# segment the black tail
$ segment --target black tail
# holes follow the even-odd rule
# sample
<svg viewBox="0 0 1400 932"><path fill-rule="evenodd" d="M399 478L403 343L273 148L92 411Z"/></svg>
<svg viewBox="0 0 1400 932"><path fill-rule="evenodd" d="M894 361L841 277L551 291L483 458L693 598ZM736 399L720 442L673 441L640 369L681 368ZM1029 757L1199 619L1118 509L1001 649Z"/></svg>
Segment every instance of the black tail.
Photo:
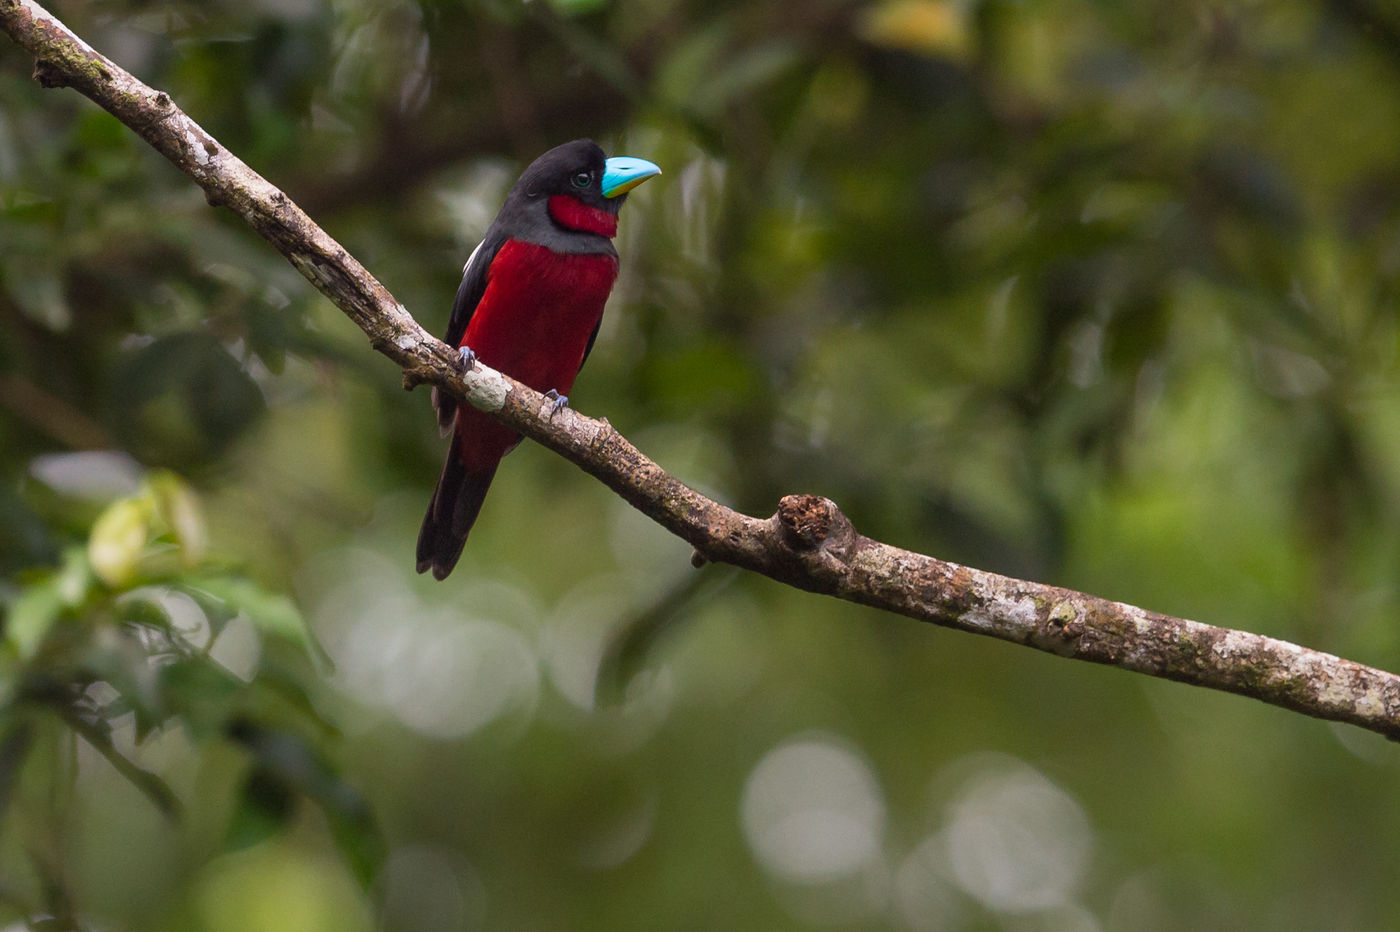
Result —
<svg viewBox="0 0 1400 932"><path fill-rule="evenodd" d="M422 573L431 570L437 580L445 579L457 563L468 535L477 517L496 470L495 464L486 471L470 474L453 449L449 454L420 531L417 546L417 572Z"/></svg>

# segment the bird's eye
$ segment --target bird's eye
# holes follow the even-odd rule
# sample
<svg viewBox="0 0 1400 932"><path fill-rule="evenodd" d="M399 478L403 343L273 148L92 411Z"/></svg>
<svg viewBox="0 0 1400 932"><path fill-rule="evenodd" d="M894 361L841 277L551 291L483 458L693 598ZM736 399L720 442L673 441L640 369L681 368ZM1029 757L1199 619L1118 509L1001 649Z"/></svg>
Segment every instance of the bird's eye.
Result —
<svg viewBox="0 0 1400 932"><path fill-rule="evenodd" d="M587 188L592 182L592 176L590 172L582 171L573 176L572 182L575 187L582 188Z"/></svg>

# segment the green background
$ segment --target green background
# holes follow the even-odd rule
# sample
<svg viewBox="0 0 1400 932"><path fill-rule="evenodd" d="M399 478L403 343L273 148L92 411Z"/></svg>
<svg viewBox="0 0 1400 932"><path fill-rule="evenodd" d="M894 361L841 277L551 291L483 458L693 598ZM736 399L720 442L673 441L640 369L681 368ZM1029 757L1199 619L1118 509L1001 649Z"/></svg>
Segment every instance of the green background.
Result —
<svg viewBox="0 0 1400 932"><path fill-rule="evenodd" d="M920 625L709 565L561 459L527 443L504 463L459 568L444 584L413 574L413 540L444 452L427 401L269 247L113 119L71 91L40 89L25 53L0 44L0 817L0 921L49 928L200 930L712 929L1119 930L1234 928L1377 930L1400 916L1400 755L1382 738L1253 703ZM56 2L75 31L177 104L313 215L434 332L443 329L462 265L519 170L544 148L581 135L666 170L632 195L621 219L622 275L572 405L609 421L672 474L748 514L767 515L791 491L834 498L864 534L913 550L1400 668L1400 15L1365 0L1211 3L900 0L655 0L164 2Z"/></svg>

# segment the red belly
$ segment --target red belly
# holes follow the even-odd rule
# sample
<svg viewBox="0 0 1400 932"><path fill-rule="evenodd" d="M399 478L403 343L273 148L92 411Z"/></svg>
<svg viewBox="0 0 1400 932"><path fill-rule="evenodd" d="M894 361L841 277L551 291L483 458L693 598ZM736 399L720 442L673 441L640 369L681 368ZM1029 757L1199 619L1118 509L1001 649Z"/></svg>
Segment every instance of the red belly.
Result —
<svg viewBox="0 0 1400 932"><path fill-rule="evenodd" d="M556 390L567 395L581 366L588 341L599 321L617 274L618 260L612 255L555 253L542 246L510 240L501 247L490 268L487 286L462 339L484 363L540 391ZM514 433L468 406L458 408L458 436L462 456L469 466L493 464L519 440Z"/></svg>

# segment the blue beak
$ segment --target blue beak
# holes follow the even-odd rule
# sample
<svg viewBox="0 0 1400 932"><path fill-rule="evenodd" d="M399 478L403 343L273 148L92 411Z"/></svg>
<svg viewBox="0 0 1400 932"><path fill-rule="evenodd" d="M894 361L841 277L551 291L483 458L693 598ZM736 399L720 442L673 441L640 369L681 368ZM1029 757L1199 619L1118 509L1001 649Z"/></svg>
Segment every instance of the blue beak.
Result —
<svg viewBox="0 0 1400 932"><path fill-rule="evenodd" d="M602 178L601 191L605 197L616 197L629 191L653 176L661 174L661 169L653 163L644 159L629 157L611 157L605 161L605 171Z"/></svg>

